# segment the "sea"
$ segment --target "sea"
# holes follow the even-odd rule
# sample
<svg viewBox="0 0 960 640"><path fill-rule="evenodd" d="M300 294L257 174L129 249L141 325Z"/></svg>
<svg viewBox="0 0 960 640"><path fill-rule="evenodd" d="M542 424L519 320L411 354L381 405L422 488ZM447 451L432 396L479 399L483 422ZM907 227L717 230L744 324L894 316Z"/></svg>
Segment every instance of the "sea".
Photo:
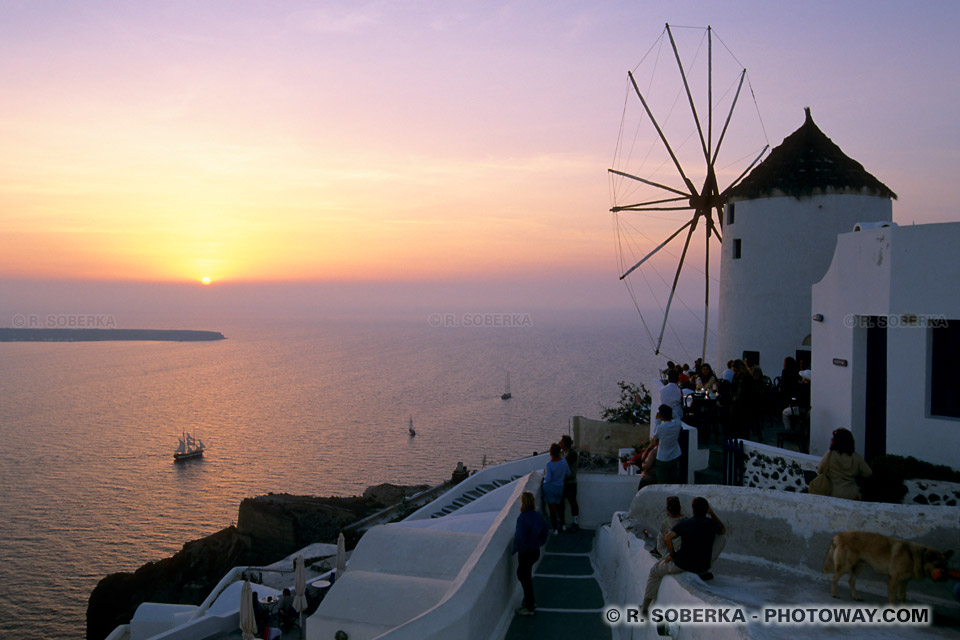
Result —
<svg viewBox="0 0 960 640"><path fill-rule="evenodd" d="M542 451L568 431L572 415L596 418L619 398L618 381L654 381L659 363L634 317L544 312L498 318L483 316L300 319L286 322L234 322L192 328L223 331L227 340L196 343L154 342L0 343L0 615L6 635L29 638L83 638L87 601L98 581L112 572L132 572L143 564L173 555L185 544L235 523L241 499L271 492L321 496L358 494L377 483L432 484L447 480L459 461L471 470ZM183 430L197 432L208 448L202 459L174 464L172 453ZM508 371L513 398L501 400ZM413 418L417 436L408 436L408 419Z"/></svg>

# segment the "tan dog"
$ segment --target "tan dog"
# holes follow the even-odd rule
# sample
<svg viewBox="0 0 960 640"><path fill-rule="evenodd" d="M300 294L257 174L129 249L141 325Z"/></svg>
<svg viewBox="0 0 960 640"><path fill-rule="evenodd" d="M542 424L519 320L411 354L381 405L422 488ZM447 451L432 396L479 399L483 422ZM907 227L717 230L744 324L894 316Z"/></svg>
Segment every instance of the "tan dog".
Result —
<svg viewBox="0 0 960 640"><path fill-rule="evenodd" d="M823 569L825 573L833 572L831 595L838 598L838 581L842 575L849 573L849 585L853 600L862 600L855 588L856 577L863 564L868 564L877 572L889 576L888 595L890 605L905 602L906 583L912 578L922 579L926 576L936 580L941 578L952 551L944 553L935 548L875 533L859 531L847 531L835 535L824 562Z"/></svg>

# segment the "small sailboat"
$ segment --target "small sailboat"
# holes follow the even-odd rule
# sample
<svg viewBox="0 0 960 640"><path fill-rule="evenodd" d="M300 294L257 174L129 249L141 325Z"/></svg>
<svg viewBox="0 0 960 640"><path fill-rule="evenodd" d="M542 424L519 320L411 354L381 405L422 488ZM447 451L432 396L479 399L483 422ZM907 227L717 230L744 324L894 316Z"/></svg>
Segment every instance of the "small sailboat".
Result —
<svg viewBox="0 0 960 640"><path fill-rule="evenodd" d="M192 434L184 431L178 439L179 444L177 449L174 453L174 460L177 461L195 458L202 457L205 447L201 439Z"/></svg>
<svg viewBox="0 0 960 640"><path fill-rule="evenodd" d="M501 399L504 400L510 399L512 396L510 389L510 378L509 371L507 371L505 377L505 392L501 395Z"/></svg>
<svg viewBox="0 0 960 640"><path fill-rule="evenodd" d="M409 419L409 424L408 428L409 430L409 434L411 437L416 435L416 432L413 426L412 415Z"/></svg>

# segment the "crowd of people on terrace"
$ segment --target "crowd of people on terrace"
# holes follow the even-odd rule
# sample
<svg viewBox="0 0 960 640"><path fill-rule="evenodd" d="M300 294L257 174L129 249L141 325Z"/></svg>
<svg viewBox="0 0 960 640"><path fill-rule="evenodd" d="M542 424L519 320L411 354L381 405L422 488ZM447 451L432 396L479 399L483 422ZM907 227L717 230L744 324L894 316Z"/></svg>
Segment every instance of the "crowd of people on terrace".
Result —
<svg viewBox="0 0 960 640"><path fill-rule="evenodd" d="M772 380L766 376L759 365L752 364L748 358L729 360L724 370L718 374L710 364L697 359L693 366L668 362L661 374L663 385L659 391L659 403L670 406L674 419L685 419L689 423L696 420L691 410L697 401L707 399L716 403L716 419L722 426L724 436L742 438L762 435L761 425L764 412L778 411L785 430L794 431L799 429L809 407L811 371L803 361L799 362L792 357L785 357L780 375Z"/></svg>

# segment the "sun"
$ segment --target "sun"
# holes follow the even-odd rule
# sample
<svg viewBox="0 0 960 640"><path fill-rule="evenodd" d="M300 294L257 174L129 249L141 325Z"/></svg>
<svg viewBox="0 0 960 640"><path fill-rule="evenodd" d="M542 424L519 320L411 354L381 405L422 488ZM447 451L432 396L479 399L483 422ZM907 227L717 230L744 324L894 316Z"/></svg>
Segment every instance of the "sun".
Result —
<svg viewBox="0 0 960 640"><path fill-rule="evenodd" d="M210 276L205 276L201 278L201 282L203 285L207 285L211 284L212 280Z"/></svg>

